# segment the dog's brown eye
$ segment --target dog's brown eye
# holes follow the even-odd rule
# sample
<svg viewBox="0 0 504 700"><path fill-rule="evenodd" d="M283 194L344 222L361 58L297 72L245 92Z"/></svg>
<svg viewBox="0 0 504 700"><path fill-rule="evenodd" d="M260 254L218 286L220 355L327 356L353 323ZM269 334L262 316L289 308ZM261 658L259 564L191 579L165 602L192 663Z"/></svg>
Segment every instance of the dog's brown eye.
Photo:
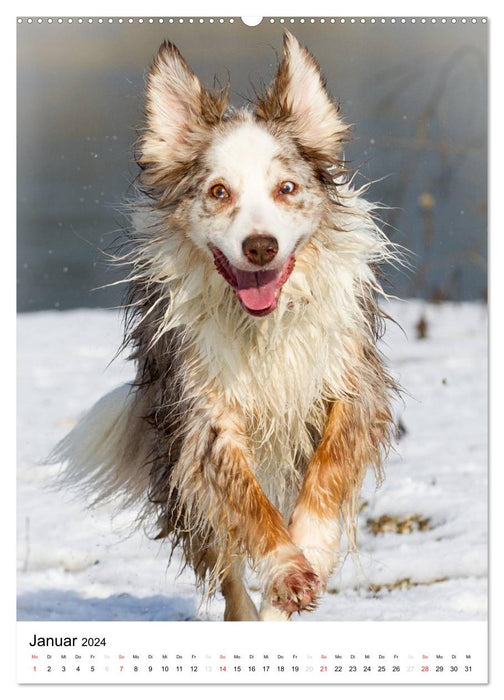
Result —
<svg viewBox="0 0 504 700"><path fill-rule="evenodd" d="M225 186L219 183L213 186L210 191L213 197L219 199L226 199L230 197L230 193Z"/></svg>
<svg viewBox="0 0 504 700"><path fill-rule="evenodd" d="M284 195L291 194L295 191L296 187L295 183L291 181L286 181L281 183L279 190L280 194Z"/></svg>

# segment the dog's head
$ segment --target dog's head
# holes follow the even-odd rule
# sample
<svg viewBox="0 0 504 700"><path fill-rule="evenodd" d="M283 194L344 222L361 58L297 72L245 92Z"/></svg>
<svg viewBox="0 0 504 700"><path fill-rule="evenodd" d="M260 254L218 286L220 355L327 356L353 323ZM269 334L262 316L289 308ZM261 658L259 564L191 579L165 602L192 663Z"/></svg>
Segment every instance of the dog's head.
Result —
<svg viewBox="0 0 504 700"><path fill-rule="evenodd" d="M297 254L318 229L329 202L326 189L335 176L329 170L339 159L342 144L349 131L338 115L338 107L327 94L316 60L291 34L285 33L283 58L272 83L256 100L253 111L229 109L227 91L212 93L204 89L175 46L163 43L148 74L146 101L147 122L141 145L142 182L158 205L169 213L171 231L187 237L214 262L216 269L234 290L244 310L254 316L265 316L275 309L282 287L293 270Z"/></svg>

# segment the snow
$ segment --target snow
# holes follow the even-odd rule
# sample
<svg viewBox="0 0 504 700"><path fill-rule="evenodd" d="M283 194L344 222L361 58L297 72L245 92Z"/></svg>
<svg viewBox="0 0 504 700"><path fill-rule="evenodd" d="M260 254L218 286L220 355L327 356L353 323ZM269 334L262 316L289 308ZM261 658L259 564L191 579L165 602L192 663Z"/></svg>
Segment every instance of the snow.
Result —
<svg viewBox="0 0 504 700"><path fill-rule="evenodd" d="M403 402L397 402L396 412L406 430L387 461L385 482L377 489L372 473L365 480L359 524L359 561L347 556L332 580L317 612L298 616L296 620L481 620L487 619L487 307L477 303L446 303L435 305L417 301L387 303L386 310L400 325L390 324L382 347L405 391ZM136 513L116 513L111 505L90 510L82 500L51 488L59 467L43 465L44 458L87 408L104 393L132 377L133 367L121 356L111 362L121 341L120 314L102 309L29 313L18 316L18 487L17 492L18 620L221 620L224 604L220 596L202 607L190 571L180 572L177 554L168 567L169 548L130 528ZM416 327L422 315L426 322L427 338L418 339ZM254 601L260 596L252 579Z"/></svg>

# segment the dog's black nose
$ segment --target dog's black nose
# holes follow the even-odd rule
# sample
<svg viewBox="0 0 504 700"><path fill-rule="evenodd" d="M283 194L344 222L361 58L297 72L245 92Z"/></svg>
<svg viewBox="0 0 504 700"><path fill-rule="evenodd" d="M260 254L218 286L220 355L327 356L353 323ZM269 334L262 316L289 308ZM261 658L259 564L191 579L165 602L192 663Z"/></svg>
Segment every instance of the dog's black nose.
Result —
<svg viewBox="0 0 504 700"><path fill-rule="evenodd" d="M273 236L262 234L249 235L243 242L242 248L245 255L250 263L258 266L262 266L270 262L278 254L278 242Z"/></svg>

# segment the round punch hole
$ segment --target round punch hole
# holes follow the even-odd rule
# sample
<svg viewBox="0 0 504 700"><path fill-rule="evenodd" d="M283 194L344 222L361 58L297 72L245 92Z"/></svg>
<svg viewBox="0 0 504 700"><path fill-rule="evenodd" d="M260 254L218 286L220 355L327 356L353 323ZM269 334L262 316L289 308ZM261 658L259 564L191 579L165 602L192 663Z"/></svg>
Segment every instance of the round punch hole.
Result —
<svg viewBox="0 0 504 700"><path fill-rule="evenodd" d="M251 16L241 17L242 22L247 26L252 27L258 26L262 21L263 17Z"/></svg>

